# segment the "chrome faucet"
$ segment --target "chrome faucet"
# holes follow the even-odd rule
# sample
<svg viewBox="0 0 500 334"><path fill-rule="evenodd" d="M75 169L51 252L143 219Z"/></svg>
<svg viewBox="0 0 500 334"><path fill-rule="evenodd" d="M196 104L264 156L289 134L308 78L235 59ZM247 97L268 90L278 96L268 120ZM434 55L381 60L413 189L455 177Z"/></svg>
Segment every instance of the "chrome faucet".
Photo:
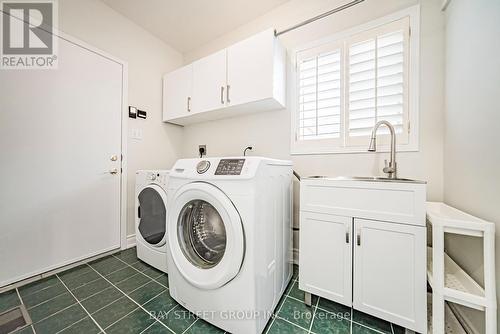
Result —
<svg viewBox="0 0 500 334"><path fill-rule="evenodd" d="M388 121L383 120L376 123L372 131L370 144L368 149L371 153L376 151L376 134L378 129L382 124L388 127L390 132L391 138L391 147L390 160L388 165L385 159L385 166L382 171L387 174L389 179L397 179L396 149L396 136L394 128Z"/></svg>

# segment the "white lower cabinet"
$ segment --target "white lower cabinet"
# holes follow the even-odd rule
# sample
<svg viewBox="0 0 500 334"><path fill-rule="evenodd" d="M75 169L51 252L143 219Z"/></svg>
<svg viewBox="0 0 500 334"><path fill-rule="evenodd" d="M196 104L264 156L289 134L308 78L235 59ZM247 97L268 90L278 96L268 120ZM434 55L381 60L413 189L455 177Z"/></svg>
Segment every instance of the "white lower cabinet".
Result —
<svg viewBox="0 0 500 334"><path fill-rule="evenodd" d="M353 307L359 310L419 332L424 332L426 328L426 307L420 307L426 303L426 274L421 268L425 267L426 255L426 231L425 227L361 219L354 219L354 229L356 237L356 242L354 246L353 300Z"/></svg>
<svg viewBox="0 0 500 334"><path fill-rule="evenodd" d="M425 210L426 185L422 183L382 182L351 180L344 178L312 177L302 179L300 186L299 288L304 291L334 301L396 324L419 333L427 333L426 237Z"/></svg>
<svg viewBox="0 0 500 334"><path fill-rule="evenodd" d="M300 272L299 288L317 295L343 304L350 305L352 300L352 263L351 232L352 218L317 213L301 212L301 224L300 233L301 247L299 268Z"/></svg>

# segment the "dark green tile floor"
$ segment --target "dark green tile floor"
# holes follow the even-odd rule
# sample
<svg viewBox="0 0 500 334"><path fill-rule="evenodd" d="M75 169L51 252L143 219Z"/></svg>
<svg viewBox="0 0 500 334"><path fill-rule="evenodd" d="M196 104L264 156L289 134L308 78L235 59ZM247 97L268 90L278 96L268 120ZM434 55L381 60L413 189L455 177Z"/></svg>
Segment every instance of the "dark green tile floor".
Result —
<svg viewBox="0 0 500 334"><path fill-rule="evenodd" d="M143 333L147 334L166 333L225 333L188 312L170 297L168 289L168 276L137 259L135 247L89 263L0 294L0 313L23 303L31 317L33 325L16 332L16 334L99 333ZM297 267L295 267L294 276L263 333L269 334L292 333L335 334L360 334L387 333L392 334L405 333L402 328L322 298L313 298L313 306L309 308L303 303L304 293L298 289L297 274Z"/></svg>

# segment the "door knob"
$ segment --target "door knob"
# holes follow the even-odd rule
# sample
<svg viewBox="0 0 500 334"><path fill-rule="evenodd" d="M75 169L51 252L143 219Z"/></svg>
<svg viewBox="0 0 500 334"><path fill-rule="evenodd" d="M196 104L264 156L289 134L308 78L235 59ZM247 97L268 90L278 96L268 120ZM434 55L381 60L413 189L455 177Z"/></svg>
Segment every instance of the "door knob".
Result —
<svg viewBox="0 0 500 334"><path fill-rule="evenodd" d="M113 175L118 173L118 169L116 168L112 168L114 169L110 169L109 172L109 173Z"/></svg>
<svg viewBox="0 0 500 334"><path fill-rule="evenodd" d="M112 155L110 158L111 161L117 161L118 158L117 155Z"/></svg>

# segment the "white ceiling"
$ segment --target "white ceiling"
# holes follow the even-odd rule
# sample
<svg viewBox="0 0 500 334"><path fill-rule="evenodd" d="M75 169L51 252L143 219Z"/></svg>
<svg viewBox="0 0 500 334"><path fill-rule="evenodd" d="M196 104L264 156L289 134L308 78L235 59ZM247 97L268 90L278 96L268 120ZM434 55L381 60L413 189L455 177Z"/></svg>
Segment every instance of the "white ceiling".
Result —
<svg viewBox="0 0 500 334"><path fill-rule="evenodd" d="M205 44L218 37L254 19L272 9L288 1L289 0L141 0L102 0L106 4L158 37L177 50L184 53Z"/></svg>

